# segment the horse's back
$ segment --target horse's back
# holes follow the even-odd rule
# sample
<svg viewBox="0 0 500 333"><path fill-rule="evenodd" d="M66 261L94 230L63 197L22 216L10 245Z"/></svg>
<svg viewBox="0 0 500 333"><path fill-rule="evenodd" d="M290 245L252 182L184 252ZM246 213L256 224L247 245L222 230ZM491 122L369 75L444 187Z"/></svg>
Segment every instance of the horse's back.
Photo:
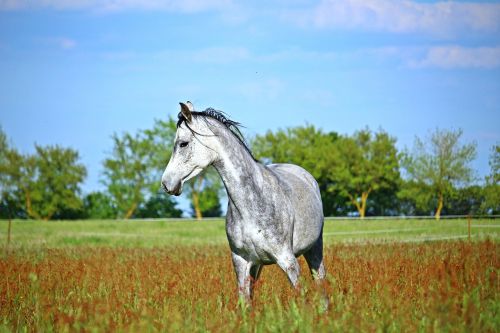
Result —
<svg viewBox="0 0 500 333"><path fill-rule="evenodd" d="M294 255L299 255L311 248L321 235L323 224L323 211L321 197L318 184L312 175L304 169L296 165L290 164L273 164L266 166L278 177L282 189L289 199L291 206L294 211L293 246Z"/></svg>

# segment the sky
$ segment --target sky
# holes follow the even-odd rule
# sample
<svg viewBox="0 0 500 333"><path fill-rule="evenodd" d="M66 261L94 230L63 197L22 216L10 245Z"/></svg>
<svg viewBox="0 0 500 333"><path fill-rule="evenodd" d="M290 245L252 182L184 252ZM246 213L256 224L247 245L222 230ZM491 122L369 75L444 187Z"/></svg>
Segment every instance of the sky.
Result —
<svg viewBox="0 0 500 333"><path fill-rule="evenodd" d="M85 193L101 189L102 162L112 148L111 134L150 128L155 120L177 115L180 101L191 100L198 111L210 107L222 110L245 125L245 133L249 137L271 130L311 124L328 131L349 134L367 127L373 130L383 129L396 138L398 148L411 148L416 136L425 139L435 129L463 130L463 143L477 142L477 158L472 165L481 179L490 172L488 161L493 145L500 143L500 1L321 0L317 1L293 0L245 1L234 0L0 0L0 124L14 146L24 153L33 152L35 143L76 148L88 170L88 176L83 188Z"/></svg>

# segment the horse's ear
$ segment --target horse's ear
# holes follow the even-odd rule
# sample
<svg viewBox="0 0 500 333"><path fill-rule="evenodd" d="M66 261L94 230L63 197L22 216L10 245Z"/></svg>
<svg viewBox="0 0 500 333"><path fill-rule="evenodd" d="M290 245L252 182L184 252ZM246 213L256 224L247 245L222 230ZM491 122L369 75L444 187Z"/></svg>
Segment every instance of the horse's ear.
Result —
<svg viewBox="0 0 500 333"><path fill-rule="evenodd" d="M187 101L186 104L191 112L195 111L194 110L194 107L192 103L189 101Z"/></svg>
<svg viewBox="0 0 500 333"><path fill-rule="evenodd" d="M181 102L179 103L181 107L181 112L184 117L187 121L187 122L191 122L192 120L192 114L189 106ZM192 108L192 104L189 102L188 102L191 106Z"/></svg>

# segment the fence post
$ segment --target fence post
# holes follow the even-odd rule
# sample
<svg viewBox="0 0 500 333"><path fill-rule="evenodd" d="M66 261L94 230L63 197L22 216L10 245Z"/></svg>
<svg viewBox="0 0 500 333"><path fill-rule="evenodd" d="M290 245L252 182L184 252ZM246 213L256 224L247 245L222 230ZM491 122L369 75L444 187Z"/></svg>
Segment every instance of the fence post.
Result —
<svg viewBox="0 0 500 333"><path fill-rule="evenodd" d="M9 254L11 238L11 233L12 219L11 215L10 206L7 206L8 212L8 222L7 239L6 250L6 254Z"/></svg>
<svg viewBox="0 0 500 333"><path fill-rule="evenodd" d="M12 222L11 218L9 218L8 223L7 241L7 246L11 245L10 244L11 238L11 226Z"/></svg>
<svg viewBox="0 0 500 333"><path fill-rule="evenodd" d="M469 213L467 217L468 221L468 240L471 241L471 216Z"/></svg>

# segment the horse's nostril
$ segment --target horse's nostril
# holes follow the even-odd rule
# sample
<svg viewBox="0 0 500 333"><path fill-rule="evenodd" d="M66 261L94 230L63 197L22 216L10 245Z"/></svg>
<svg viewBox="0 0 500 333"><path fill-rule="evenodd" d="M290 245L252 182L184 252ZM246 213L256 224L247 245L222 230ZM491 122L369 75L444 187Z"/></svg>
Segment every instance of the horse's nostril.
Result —
<svg viewBox="0 0 500 333"><path fill-rule="evenodd" d="M182 185L181 182L178 183L174 186L170 188L168 187L167 186L165 182L161 182L161 189L167 193L171 195L176 195L176 196L180 195Z"/></svg>
<svg viewBox="0 0 500 333"><path fill-rule="evenodd" d="M181 183L179 182L171 192L173 194L177 196L180 195L181 189Z"/></svg>

